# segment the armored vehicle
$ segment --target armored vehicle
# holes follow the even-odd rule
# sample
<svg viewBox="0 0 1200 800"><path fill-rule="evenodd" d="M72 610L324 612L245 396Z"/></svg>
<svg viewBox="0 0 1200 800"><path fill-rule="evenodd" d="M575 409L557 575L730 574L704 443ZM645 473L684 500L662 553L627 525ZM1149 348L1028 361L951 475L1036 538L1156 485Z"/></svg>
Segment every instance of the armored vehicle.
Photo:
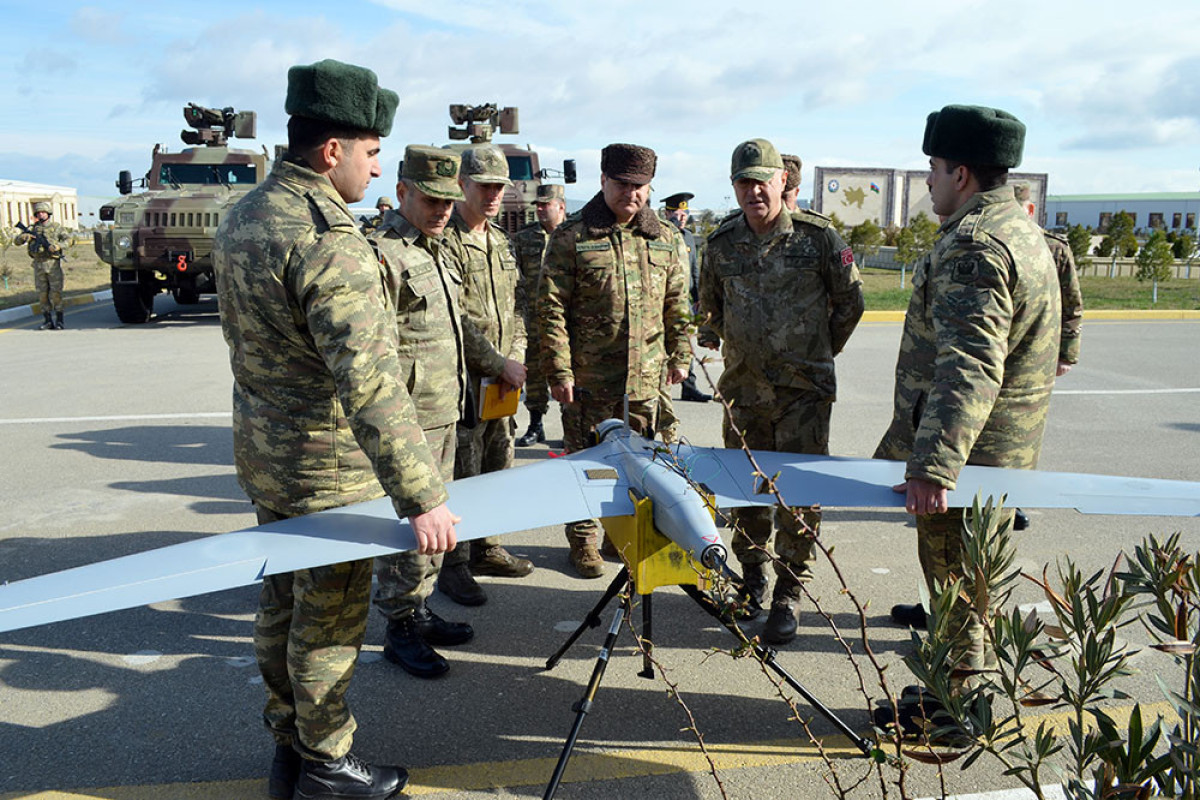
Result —
<svg viewBox="0 0 1200 800"><path fill-rule="evenodd" d="M566 183L576 183L576 165L574 160L565 160L562 171L540 167L538 154L531 149L508 144L496 144L506 156L513 185L505 190L502 208L497 224L511 235L536 219L535 200L538 186L549 177L562 177ZM452 104L448 108L453 125L449 127L449 138L456 141L469 140L470 144L491 143L494 133L519 134L518 108L514 107L497 108L495 103L475 106ZM464 149L471 145L449 145L455 149Z"/></svg>
<svg viewBox="0 0 1200 800"><path fill-rule="evenodd" d="M94 245L98 256L110 265L113 302L118 318L125 323L145 323L151 318L156 294L169 291L179 304L197 304L202 294L215 293L211 255L213 238L224 213L266 176L270 165L265 147L261 153L227 147L229 137L254 138L256 131L256 113L231 109L210 109L190 103L184 109L184 118L191 130L182 130L181 138L188 147L171 154L163 145L155 145L150 169L139 183L147 190L133 195L134 182L129 171L120 171L117 186L122 196L101 206L99 219L113 223L112 227L94 232Z"/></svg>

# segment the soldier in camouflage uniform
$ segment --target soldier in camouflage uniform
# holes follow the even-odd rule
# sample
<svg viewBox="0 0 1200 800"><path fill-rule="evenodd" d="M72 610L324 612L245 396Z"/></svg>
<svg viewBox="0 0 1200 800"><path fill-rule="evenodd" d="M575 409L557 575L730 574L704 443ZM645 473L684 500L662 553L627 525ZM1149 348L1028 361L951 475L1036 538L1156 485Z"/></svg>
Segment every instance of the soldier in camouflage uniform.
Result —
<svg viewBox="0 0 1200 800"><path fill-rule="evenodd" d="M1077 269L1067 236L1043 230L1046 243L1054 260L1059 281L1062 317L1060 345L1056 370L1056 377L1064 376L1078 362L1081 348L1081 330L1083 315L1083 304Z"/></svg>
<svg viewBox="0 0 1200 800"><path fill-rule="evenodd" d="M492 221L500 212L505 187L510 186L507 158L497 146L480 144L463 151L459 182L464 198L457 204L447 228L447 245L462 271L462 306L471 324L487 339L490 348L482 353L468 352L468 384L479 393L483 377L499 380L510 391L519 391L526 378L525 366L519 361L526 353L525 319L516 312L516 296L520 276L507 235ZM450 598L464 605L479 605L487 601L487 595L471 574L521 578L534 570L531 561L510 555L494 536L461 543L453 553L447 554L437 587ZM458 426L454 478L459 479L506 469L512 465L515 422L511 416Z"/></svg>
<svg viewBox="0 0 1200 800"><path fill-rule="evenodd" d="M800 157L790 154L780 154L786 170L784 188L782 199L784 207L790 212L799 211L798 200L799 188L801 180L801 171L802 163Z"/></svg>
<svg viewBox="0 0 1200 800"><path fill-rule="evenodd" d="M549 388L542 372L537 331L536 302L543 258L550 234L564 221L566 214L563 186L555 184L539 184L535 202L538 220L522 228L513 237L513 248L521 274L517 298L517 307L525 322L527 334L527 348L524 361L527 371L525 405L531 416L527 431L515 441L516 446L525 447L546 441L543 420L549 406Z"/></svg>
<svg viewBox="0 0 1200 800"><path fill-rule="evenodd" d="M63 313L63 293L64 277L62 265L63 245L71 241L72 233L59 224L50 221L52 209L49 202L40 201L33 204L34 222L28 229L15 237L14 242L18 246L27 245L27 252L32 261L36 286L44 319L41 330L60 330L64 328Z"/></svg>
<svg viewBox="0 0 1200 800"><path fill-rule="evenodd" d="M455 429L464 403L466 382L464 348L472 333L465 328L460 305L461 273L442 236L455 200L461 196L456 179L459 169L459 155L441 148L410 146L405 151L397 185L400 211L388 213L371 239L383 259L396 311L401 383L407 387L425 437L445 482L453 478L456 443ZM443 561L443 556L404 552L375 559L378 586L373 602L388 620L383 656L418 678L434 678L447 673L449 663L433 647L464 644L474 636L470 625L445 621L426 606Z"/></svg>
<svg viewBox="0 0 1200 800"><path fill-rule="evenodd" d="M787 212L783 208L784 164L774 145L762 138L741 143L733 152L731 176L740 211L728 218L710 235L701 272L700 306L710 332L724 342L724 370L717 388L733 406L723 428L726 447L742 447L734 425L752 449L828 455L831 407L836 397L834 357L843 349L864 311L862 283L850 249L830 225L830 219L810 211ZM741 564L747 590L747 614L756 617L765 598L767 550L775 522L776 581L764 634L767 641L781 645L795 637L800 584L812 578L813 538L820 526L820 511L797 508L791 513L769 508L737 510L732 518L737 532L731 545Z"/></svg>
<svg viewBox="0 0 1200 800"><path fill-rule="evenodd" d="M379 228L387 214L393 210L393 205L390 197L384 196L380 196L375 205L377 212L375 216L369 219L364 219L361 230L365 235L369 235Z"/></svg>
<svg viewBox="0 0 1200 800"><path fill-rule="evenodd" d="M255 505L260 523L389 496L399 517L408 517L422 553L433 554L454 548L456 517L446 508L446 490L401 377L395 309L386 293L387 272L353 220L347 204L361 200L372 178L379 175L379 137L390 131L398 97L379 87L372 71L330 60L289 70L287 100L289 146L265 181L245 196L223 219L212 250L222 321L234 378L233 403L234 452L239 482ZM373 563L369 559L284 573L264 579L255 626L255 650L268 698L263 717L277 744L268 787L271 796L386 798L400 791L408 779L403 768L370 766L350 753L355 723L345 699L366 628Z"/></svg>
<svg viewBox="0 0 1200 800"><path fill-rule="evenodd" d="M1060 348L1061 310L1056 269L1040 229L1028 217L1006 184L1008 169L1020 164L1025 128L1014 116L996 109L951 105L929 115L922 148L930 158L929 184L935 213L945 217L932 252L916 264L896 371L894 418L874 456L907 462L904 483L895 488L906 493L906 509L916 516L919 560L929 588L961 575L961 537L964 509L947 507L947 497L964 463L1032 470L1037 463ZM957 604L951 630L963 630L951 664L982 669L994 662L980 622L964 604ZM892 618L906 623L920 606L896 606Z"/></svg>
<svg viewBox="0 0 1200 800"><path fill-rule="evenodd" d="M677 229L661 221L647 205L657 158L651 149L629 144L611 144L601 154L601 192L552 234L544 261L538 308L543 366L553 396L563 407L564 447L569 453L586 448L590 429L607 418L622 418L624 397L628 396L631 428L644 435L652 435L660 384L666 369L668 384L680 383L686 376L692 353L687 334L687 254ZM603 575L603 563L597 548L599 525L594 519L567 525L571 564L582 577L593 578Z"/></svg>

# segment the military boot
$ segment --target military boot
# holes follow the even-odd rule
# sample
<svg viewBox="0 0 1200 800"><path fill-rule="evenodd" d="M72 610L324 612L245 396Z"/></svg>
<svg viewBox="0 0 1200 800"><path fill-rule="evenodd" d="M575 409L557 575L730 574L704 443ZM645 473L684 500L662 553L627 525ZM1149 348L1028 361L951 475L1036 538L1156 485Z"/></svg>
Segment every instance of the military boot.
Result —
<svg viewBox="0 0 1200 800"><path fill-rule="evenodd" d="M427 605L422 604L413 614L419 633L426 643L439 646L455 646L467 643L472 639L474 634L472 626L467 623L448 622L430 610Z"/></svg>
<svg viewBox="0 0 1200 800"><path fill-rule="evenodd" d="M448 566L444 566L440 571L437 583L437 588L455 602L465 606L477 606L485 604L488 598L486 593L473 576L468 563L464 562Z"/></svg>
<svg viewBox="0 0 1200 800"><path fill-rule="evenodd" d="M516 578L527 576L534 570L534 566L530 560L513 556L504 548L498 545L488 547L472 548L472 553L469 565L470 571L476 575Z"/></svg>
<svg viewBox="0 0 1200 800"><path fill-rule="evenodd" d="M338 760L323 762L304 759L295 793L296 800L384 800L398 795L407 785L408 773L404 768L391 766L373 766L349 753Z"/></svg>
<svg viewBox="0 0 1200 800"><path fill-rule="evenodd" d="M385 635L384 657L415 677L426 679L439 677L449 670L449 663L426 642L420 631L420 625L414 613L400 620L389 620Z"/></svg>
<svg viewBox="0 0 1200 800"><path fill-rule="evenodd" d="M573 538L570 542L570 562L580 577L592 579L601 577L604 573L604 562L593 541Z"/></svg>
<svg viewBox="0 0 1200 800"><path fill-rule="evenodd" d="M743 588L739 591L736 599L737 607L735 614L739 619L752 620L757 619L762 613L768 581L765 571L765 565L761 563L743 563L742 567L743 573Z"/></svg>
<svg viewBox="0 0 1200 800"><path fill-rule="evenodd" d="M788 643L795 637L798 626L798 600L788 596L776 596L773 600L767 620L764 627L763 635L766 642L779 645Z"/></svg>
<svg viewBox="0 0 1200 800"><path fill-rule="evenodd" d="M277 744L269 775L268 786L268 795L275 800L291 800L300 774L302 760L298 752L290 745Z"/></svg>
<svg viewBox="0 0 1200 800"><path fill-rule="evenodd" d="M527 447L537 443L544 443L546 439L543 422L542 423L543 414L539 412L530 411L530 422L526 432L515 441L515 445L521 447Z"/></svg>
<svg viewBox="0 0 1200 800"><path fill-rule="evenodd" d="M44 323L38 328L41 330L54 330L54 322L51 315L51 312L47 310L43 312L44 316Z"/></svg>
<svg viewBox="0 0 1200 800"><path fill-rule="evenodd" d="M919 630L927 628L927 614L921 603L916 604L898 604L891 607L890 614L892 621L904 626Z"/></svg>
<svg viewBox="0 0 1200 800"><path fill-rule="evenodd" d="M62 311L57 311L55 316L54 329L59 330L65 329L64 323L63 319L64 315Z"/></svg>
<svg viewBox="0 0 1200 800"><path fill-rule="evenodd" d="M705 403L712 400L712 396L699 390L696 386L695 381L691 380L683 383L681 390L681 401Z"/></svg>

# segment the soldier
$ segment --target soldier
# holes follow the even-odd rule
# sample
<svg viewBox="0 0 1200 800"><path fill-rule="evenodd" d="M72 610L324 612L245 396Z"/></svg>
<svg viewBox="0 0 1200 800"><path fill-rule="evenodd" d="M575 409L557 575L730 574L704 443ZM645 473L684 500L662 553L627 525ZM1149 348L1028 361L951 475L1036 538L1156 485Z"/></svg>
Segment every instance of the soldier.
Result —
<svg viewBox="0 0 1200 800"><path fill-rule="evenodd" d="M15 236L14 243L19 246L28 244L27 251L32 261L36 286L44 319L41 330L60 330L64 329L63 312L63 294L64 276L62 267L63 245L71 241L72 234L60 224L50 221L52 210L50 202L38 201L33 204L34 224Z"/></svg>
<svg viewBox="0 0 1200 800"><path fill-rule="evenodd" d="M503 391L519 391L527 376L521 361L526 351L525 320L516 312L516 296L520 276L507 235L492 221L500 212L505 188L510 185L507 160L498 146L481 144L464 150L459 181L463 197L457 204L447 230L447 244L462 272L462 304L470 324L486 339L489 348L467 350L468 386L481 393L481 377L500 379ZM531 561L510 555L494 536L460 544L454 552L447 555L438 582L438 588L453 600L464 605L482 605L488 598L471 574L522 578L534 570ZM511 416L458 426L454 478L459 479L506 469L512 465L514 422Z"/></svg>
<svg viewBox="0 0 1200 800"><path fill-rule="evenodd" d="M733 406L723 428L726 447L741 447L738 430L752 449L827 455L831 407L836 398L834 358L843 349L864 311L861 279L851 251L824 216L808 211L786 212L782 206L785 166L776 148L766 139L753 139L739 144L732 155L731 178L741 212L729 216L710 236L701 273L701 312L707 316L710 332L724 342L724 371L717 388ZM770 643L783 644L795 637L801 583L812 578L813 538L820 530L820 510L798 509L786 514L767 508L736 510L733 549L742 566L747 591L746 612L751 619L760 615L767 585L765 549L777 520L775 584L764 636Z"/></svg>
<svg viewBox="0 0 1200 800"><path fill-rule="evenodd" d="M460 268L448 252L443 235L455 200L462 197L456 178L460 163L459 155L445 149L410 145L405 151L396 188L400 211L388 213L372 237L388 270L388 285L393 287L399 343L400 380L410 393L418 421L444 482L453 478L457 427L466 394L464 346L470 334L465 328L460 305ZM443 563L443 556L407 552L376 558L377 589L373 602L388 620L383 656L417 678L435 678L448 672L449 664L433 647L462 645L474 637L470 624L447 622L427 608L427 601Z"/></svg>
<svg viewBox="0 0 1200 800"><path fill-rule="evenodd" d="M963 508L948 508L947 496L964 464L1032 469L1039 455L1060 344L1060 297L1054 263L1041 232L1014 199L1007 172L1020 164L1026 127L1004 110L952 104L928 115L922 149L930 158L929 186L935 213L946 217L932 251L917 264L897 363L893 420L874 456L907 462L904 483L894 488L906 494L906 510L916 516L918 555L929 589L961 576ZM986 668L995 658L986 645L981 622L964 603L955 606L951 630L961 630L948 667ZM908 623L921 606L894 606L893 619Z"/></svg>
<svg viewBox="0 0 1200 800"><path fill-rule="evenodd" d="M372 178L379 175L379 139L390 131L398 99L395 93L378 87L375 72L327 59L288 70L288 148L265 181L244 197L222 220L212 251L222 320L234 377L233 402L234 453L239 482L255 505L260 523L389 496L399 516L409 518L421 553L436 554L454 547L456 518L445 505L447 494L400 375L394 308L385 293L387 274L349 212L348 204L360 201ZM355 723L345 699L366 628L373 562L367 559L265 577L255 624L255 652L268 695L263 717L277 744L268 787L271 796L386 798L400 791L408 780L404 768L368 765L350 752Z"/></svg>
<svg viewBox="0 0 1200 800"><path fill-rule="evenodd" d="M566 218L564 187L556 184L539 184L535 201L537 220L518 231L513 238L514 251L521 274L517 300L518 310L524 318L527 334L527 348L524 361L527 371L525 405L531 416L527 431L515 441L516 446L525 447L546 441L543 419L548 410L549 390L542 370L537 332L536 301L543 257L550 235Z"/></svg>
<svg viewBox="0 0 1200 800"><path fill-rule="evenodd" d="M782 154L781 157L786 171L784 189L782 200L783 204L787 211L792 212L799 210L798 201L799 188L801 180L801 171L802 163L800 157L789 154Z"/></svg>
<svg viewBox="0 0 1200 800"><path fill-rule="evenodd" d="M689 296L692 310L696 309L699 296L699 251L693 232L687 227L690 217L689 201L695 197L692 193L682 192L665 198L664 203L667 219L673 223L683 236L689 259ZM711 402L712 396L698 389L696 384L697 376L693 368L681 386L681 401L702 402Z"/></svg>
<svg viewBox="0 0 1200 800"><path fill-rule="evenodd" d="M388 212L394 208L390 197L384 196L379 196L375 205L377 212L375 216L368 219L363 217L362 231L364 235L368 235L379 228Z"/></svg>
<svg viewBox="0 0 1200 800"><path fill-rule="evenodd" d="M692 355L687 335L687 255L682 238L673 227L662 222L647 205L657 159L652 149L630 144L609 144L601 154L601 191L552 234L544 261L538 308L543 366L553 397L563 406L564 447L569 453L585 448L589 430L607 418L622 418L624 398L628 397L631 428L644 435L652 434L659 390L666 368L668 385L683 381ZM600 525L594 520L570 523L566 528L571 563L581 577L594 578L603 575L603 563L596 545Z"/></svg>

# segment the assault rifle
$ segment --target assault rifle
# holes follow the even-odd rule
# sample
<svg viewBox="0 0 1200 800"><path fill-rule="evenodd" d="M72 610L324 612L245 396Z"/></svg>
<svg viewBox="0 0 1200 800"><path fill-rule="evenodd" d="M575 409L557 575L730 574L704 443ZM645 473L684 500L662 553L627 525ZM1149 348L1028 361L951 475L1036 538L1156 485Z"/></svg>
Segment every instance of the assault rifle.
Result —
<svg viewBox="0 0 1200 800"><path fill-rule="evenodd" d="M54 247L42 232L36 232L28 227L23 223L19 221L16 224L16 228L26 235L33 237L34 243L42 253L55 258L62 256L61 248L58 248L58 254L54 254Z"/></svg>

